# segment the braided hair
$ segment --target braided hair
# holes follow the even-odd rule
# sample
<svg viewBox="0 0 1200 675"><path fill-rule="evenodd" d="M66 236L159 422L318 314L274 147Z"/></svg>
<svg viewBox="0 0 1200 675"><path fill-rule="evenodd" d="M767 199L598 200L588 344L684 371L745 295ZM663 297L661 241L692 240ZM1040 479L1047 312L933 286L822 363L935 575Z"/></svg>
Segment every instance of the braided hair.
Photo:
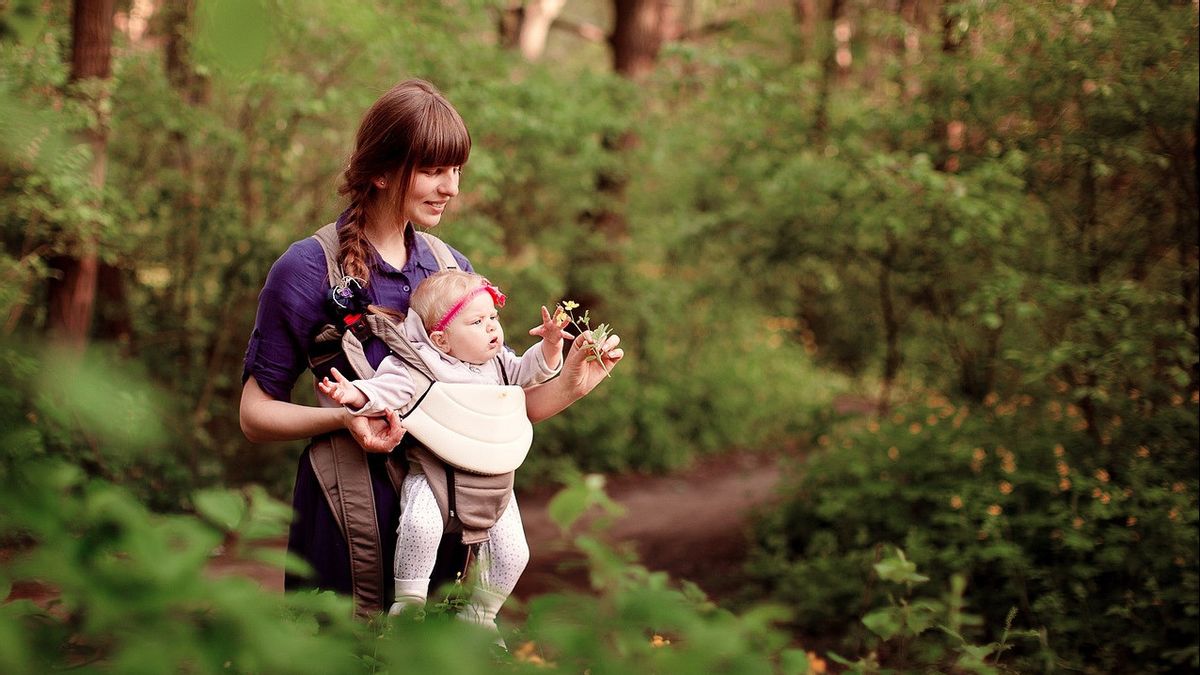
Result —
<svg viewBox="0 0 1200 675"><path fill-rule="evenodd" d="M421 79L409 79L395 85L379 98L365 113L357 133L355 148L337 192L350 200L347 210L339 230L339 260L344 273L369 283L369 247L364 229L371 213L378 209L402 210L414 170L425 167L459 166L467 162L471 146L470 135L460 115L433 85ZM376 179L385 179L385 188L376 187Z"/></svg>

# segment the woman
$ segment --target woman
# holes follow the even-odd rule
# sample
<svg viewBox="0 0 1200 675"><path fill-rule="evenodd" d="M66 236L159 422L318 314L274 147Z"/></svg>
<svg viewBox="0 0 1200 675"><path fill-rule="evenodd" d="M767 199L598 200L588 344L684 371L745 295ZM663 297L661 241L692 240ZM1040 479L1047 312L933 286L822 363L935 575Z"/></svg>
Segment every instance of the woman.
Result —
<svg viewBox="0 0 1200 675"><path fill-rule="evenodd" d="M375 597L358 593L364 571L393 560L399 511L393 472L404 460L403 453L391 453L406 433L394 411L377 418L354 416L341 407L314 407L291 403L291 390L304 369L309 369L314 336L328 323L327 298L330 287L325 256L315 238L296 242L274 263L260 295L257 317L246 354L240 410L241 429L251 442L293 440L346 431L366 454L377 533L377 550L359 554L356 536L342 534L349 511L335 513L327 471L318 476L308 447L300 458L293 496L295 513L289 536L289 550L308 562L315 572L309 579L286 578L287 588L314 587L355 594L361 613L381 611L391 603L390 583ZM372 304L407 313L412 289L439 268L434 251L413 229L436 227L449 201L458 194L461 169L468 159L472 140L460 115L431 84L411 79L391 88L364 115L339 193L349 198L349 206L338 220L338 261L344 273L362 280ZM589 392L623 356L615 335L605 342L603 362L585 360L590 334L577 336L558 378L526 391L528 415L535 422L552 416ZM368 340L364 346L368 361L375 367L389 353L381 340ZM345 360L337 357L311 369L319 381L333 365L347 373ZM471 265L459 252L451 251L460 268L470 271ZM370 520L367 505L352 514Z"/></svg>

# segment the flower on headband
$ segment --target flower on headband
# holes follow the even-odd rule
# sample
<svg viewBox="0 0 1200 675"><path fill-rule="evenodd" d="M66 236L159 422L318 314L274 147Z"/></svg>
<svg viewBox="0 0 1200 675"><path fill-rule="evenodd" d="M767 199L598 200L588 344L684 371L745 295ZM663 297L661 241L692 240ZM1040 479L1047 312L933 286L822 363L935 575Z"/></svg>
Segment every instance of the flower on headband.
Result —
<svg viewBox="0 0 1200 675"><path fill-rule="evenodd" d="M506 301L506 295L497 287L487 282L483 287L492 297L496 307L503 308Z"/></svg>

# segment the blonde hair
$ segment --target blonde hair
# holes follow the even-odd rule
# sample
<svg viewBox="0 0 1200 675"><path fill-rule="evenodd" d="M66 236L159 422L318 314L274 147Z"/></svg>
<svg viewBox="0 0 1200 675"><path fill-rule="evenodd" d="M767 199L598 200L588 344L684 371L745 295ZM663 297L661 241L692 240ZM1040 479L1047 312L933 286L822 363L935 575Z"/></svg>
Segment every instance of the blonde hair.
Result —
<svg viewBox="0 0 1200 675"><path fill-rule="evenodd" d="M435 273L418 284L410 299L410 310L417 313L427 331L432 331L434 327L451 308L469 293L490 283L484 276L460 270L443 270Z"/></svg>
<svg viewBox="0 0 1200 675"><path fill-rule="evenodd" d="M363 230L371 207L385 200L394 211L402 208L413 173L419 168L463 165L467 162L471 147L471 137L460 115L435 86L423 80L411 79L397 84L379 98L364 115L357 134L355 147L338 193L349 198L346 217L339 230L339 261L345 273L368 282L370 274L368 266L369 247ZM379 177L386 178L387 188L382 190L373 183Z"/></svg>

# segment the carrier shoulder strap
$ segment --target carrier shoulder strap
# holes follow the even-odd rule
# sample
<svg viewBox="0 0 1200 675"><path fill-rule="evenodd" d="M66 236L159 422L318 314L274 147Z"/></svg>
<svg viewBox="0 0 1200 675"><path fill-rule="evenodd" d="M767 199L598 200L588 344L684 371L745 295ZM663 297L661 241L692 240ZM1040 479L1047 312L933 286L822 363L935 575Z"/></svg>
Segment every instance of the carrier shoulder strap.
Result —
<svg viewBox="0 0 1200 675"><path fill-rule="evenodd" d="M415 230L416 235L426 243L432 251L439 265L439 270L442 271L449 269L459 269L458 263L452 254L448 246L439 238L427 232Z"/></svg>
<svg viewBox="0 0 1200 675"><path fill-rule="evenodd" d="M384 608L388 578L377 518L370 472L365 453L345 430L320 437L310 446L310 462L325 498L347 544L351 571L352 591L356 613L366 618ZM418 385L423 375L432 384L432 375L426 370L399 328L383 315L369 314L364 317L372 335L378 336L409 365L419 364L419 368L410 368ZM359 377L370 377L375 373L365 356L361 341L350 331L331 324L321 331L318 341L341 341L342 350ZM341 282L344 275L338 262L339 244L335 222L320 228L313 236L320 244L326 260L328 282L331 287ZM449 249L440 239L422 232L417 232L431 249L442 269L459 267ZM389 460L387 467L390 480L398 495L404 477L402 468ZM333 404L318 393L318 398L323 405Z"/></svg>
<svg viewBox="0 0 1200 675"><path fill-rule="evenodd" d="M338 253L340 245L337 233L336 221L321 227L313 236L320 244L325 257L329 282L331 287L339 283L343 276L338 259Z"/></svg>

